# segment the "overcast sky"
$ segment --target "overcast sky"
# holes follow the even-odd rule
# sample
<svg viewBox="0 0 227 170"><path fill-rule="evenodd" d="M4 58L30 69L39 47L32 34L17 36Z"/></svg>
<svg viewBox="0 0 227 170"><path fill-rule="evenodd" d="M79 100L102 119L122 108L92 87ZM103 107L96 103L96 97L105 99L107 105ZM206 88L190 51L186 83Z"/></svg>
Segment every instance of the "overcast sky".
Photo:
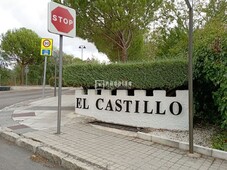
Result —
<svg viewBox="0 0 227 170"><path fill-rule="evenodd" d="M32 30L38 34L42 38L53 38L54 44L55 47L59 48L59 36L55 34L49 33L47 29L47 23L48 3L51 0L0 0L0 20L1 24L0 29L0 34L5 33L7 30L12 29L24 27ZM102 61L108 58L103 54L99 53L94 44L88 42L78 37L73 38L63 37L63 50L65 53L74 55L76 57L81 58L81 49L79 49L79 45L85 45L86 49L83 52L83 59L91 58L93 57ZM76 27L79 29L79 26Z"/></svg>

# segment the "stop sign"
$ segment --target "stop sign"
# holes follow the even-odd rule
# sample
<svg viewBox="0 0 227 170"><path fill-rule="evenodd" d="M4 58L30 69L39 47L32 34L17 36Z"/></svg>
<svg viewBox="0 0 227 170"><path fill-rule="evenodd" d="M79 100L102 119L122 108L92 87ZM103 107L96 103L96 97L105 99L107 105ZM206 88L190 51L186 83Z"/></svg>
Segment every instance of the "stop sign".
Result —
<svg viewBox="0 0 227 170"><path fill-rule="evenodd" d="M50 33L51 32L54 33L71 37L75 37L75 10L71 8L58 4L59 3L50 2L49 5L48 29Z"/></svg>

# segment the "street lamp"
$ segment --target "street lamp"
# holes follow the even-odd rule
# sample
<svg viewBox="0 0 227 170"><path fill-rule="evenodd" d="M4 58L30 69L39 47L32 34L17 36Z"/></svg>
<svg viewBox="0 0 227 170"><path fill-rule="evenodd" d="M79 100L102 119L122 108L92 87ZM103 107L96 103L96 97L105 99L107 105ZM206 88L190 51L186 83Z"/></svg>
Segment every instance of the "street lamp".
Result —
<svg viewBox="0 0 227 170"><path fill-rule="evenodd" d="M189 49L188 58L189 56L188 63L188 78L189 96L189 152L192 153L193 153L193 65L192 61L193 53L193 0L185 0L186 3L189 10Z"/></svg>
<svg viewBox="0 0 227 170"><path fill-rule="evenodd" d="M79 47L81 50L81 60L83 60L83 49L87 49L86 48L84 45L80 45Z"/></svg>

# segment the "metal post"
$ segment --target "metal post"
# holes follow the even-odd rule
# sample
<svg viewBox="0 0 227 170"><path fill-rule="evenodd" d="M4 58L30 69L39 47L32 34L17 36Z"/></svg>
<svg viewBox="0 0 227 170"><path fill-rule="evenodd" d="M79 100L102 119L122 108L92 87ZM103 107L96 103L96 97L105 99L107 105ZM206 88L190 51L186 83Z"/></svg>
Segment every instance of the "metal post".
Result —
<svg viewBox="0 0 227 170"><path fill-rule="evenodd" d="M189 7L189 80L188 84L189 88L189 152L192 153L193 153L193 58L192 60L193 56L193 10L192 5L190 9Z"/></svg>
<svg viewBox="0 0 227 170"><path fill-rule="evenodd" d="M42 95L43 99L45 95L45 90L46 76L46 70L47 60L47 56L45 56L44 69L43 83L43 88Z"/></svg>
<svg viewBox="0 0 227 170"><path fill-rule="evenodd" d="M56 82L57 84L56 79L57 69L56 71L57 67L57 59L55 57L55 70L54 83L54 97L56 97Z"/></svg>
<svg viewBox="0 0 227 170"><path fill-rule="evenodd" d="M190 4L189 0L185 0L186 3L188 7L189 11L189 48L188 71L188 79L189 97L189 153L192 153L193 155L193 0L192 0Z"/></svg>
<svg viewBox="0 0 227 170"><path fill-rule="evenodd" d="M57 62L58 58L57 60L59 54L58 53L55 49L53 52L53 56L55 64L54 78L54 97L56 97L56 93L57 79L56 81L57 77Z"/></svg>
<svg viewBox="0 0 227 170"><path fill-rule="evenodd" d="M26 71L26 87L27 85L27 75L28 73Z"/></svg>
<svg viewBox="0 0 227 170"><path fill-rule="evenodd" d="M1 73L0 75L0 87L1 85Z"/></svg>
<svg viewBox="0 0 227 170"><path fill-rule="evenodd" d="M62 48L63 44L63 37L61 34L59 37L60 41L59 46L59 79L58 94L58 111L57 126L57 134L60 134L61 122L61 99L62 95L61 97L62 93L62 57L63 53L62 50L63 46Z"/></svg>

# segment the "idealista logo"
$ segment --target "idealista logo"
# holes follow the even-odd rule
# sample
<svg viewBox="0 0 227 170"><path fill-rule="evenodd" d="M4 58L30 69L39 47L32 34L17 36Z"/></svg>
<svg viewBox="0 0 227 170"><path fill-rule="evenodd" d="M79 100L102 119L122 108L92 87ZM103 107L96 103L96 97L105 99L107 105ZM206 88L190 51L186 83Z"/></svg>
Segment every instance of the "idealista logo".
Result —
<svg viewBox="0 0 227 170"><path fill-rule="evenodd" d="M127 88L127 89L132 87L132 82L130 81L123 81L125 80L120 81L116 80L117 81L111 81L99 80L95 80L95 89L107 89L122 88Z"/></svg>

